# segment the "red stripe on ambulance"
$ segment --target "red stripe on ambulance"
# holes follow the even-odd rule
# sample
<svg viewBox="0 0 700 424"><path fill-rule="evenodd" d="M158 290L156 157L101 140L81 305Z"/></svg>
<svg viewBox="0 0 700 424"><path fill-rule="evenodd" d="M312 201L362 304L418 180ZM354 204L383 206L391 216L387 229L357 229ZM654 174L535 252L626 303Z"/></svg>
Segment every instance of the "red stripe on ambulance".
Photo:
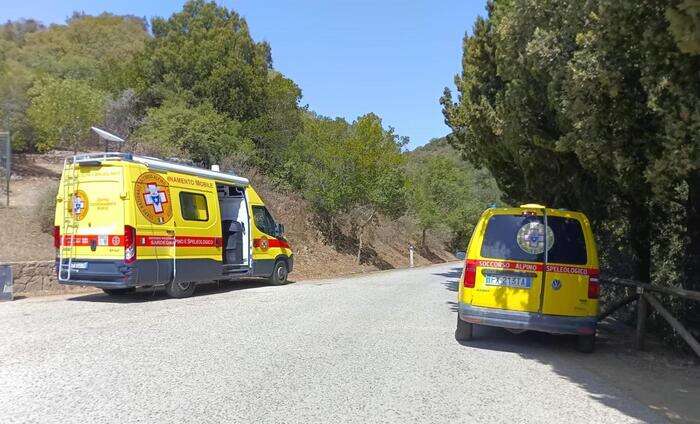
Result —
<svg viewBox="0 0 700 424"><path fill-rule="evenodd" d="M162 247L171 247L174 243L178 247L222 247L222 238L218 237L179 236L174 237L164 236L137 236L137 246Z"/></svg>
<svg viewBox="0 0 700 424"><path fill-rule="evenodd" d="M75 246L76 247L88 247L92 245L113 247L124 246L124 235L107 235L103 236L93 235L74 235L76 236L63 235L61 239L61 245L65 247ZM175 238L177 247L222 247L222 237L177 236ZM162 247L173 246L173 237L163 236L137 236L137 246Z"/></svg>

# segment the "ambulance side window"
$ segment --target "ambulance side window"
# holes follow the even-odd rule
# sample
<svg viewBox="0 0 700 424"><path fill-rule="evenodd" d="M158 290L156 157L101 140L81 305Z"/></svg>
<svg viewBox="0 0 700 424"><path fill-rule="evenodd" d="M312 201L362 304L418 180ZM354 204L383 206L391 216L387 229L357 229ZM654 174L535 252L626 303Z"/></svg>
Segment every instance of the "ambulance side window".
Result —
<svg viewBox="0 0 700 424"><path fill-rule="evenodd" d="M275 234L275 223L272 217L268 211L264 206L252 206L254 219L257 228L264 233L272 235Z"/></svg>
<svg viewBox="0 0 700 424"><path fill-rule="evenodd" d="M180 200L181 213L183 220L196 221L208 221L209 217L206 198L204 195L195 193L185 192L180 192L179 196Z"/></svg>

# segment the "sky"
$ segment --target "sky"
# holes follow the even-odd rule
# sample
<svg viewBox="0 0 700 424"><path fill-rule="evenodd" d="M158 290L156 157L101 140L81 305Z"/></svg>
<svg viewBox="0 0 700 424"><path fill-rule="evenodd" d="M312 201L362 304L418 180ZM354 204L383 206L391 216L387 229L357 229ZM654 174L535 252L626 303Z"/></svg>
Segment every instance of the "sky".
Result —
<svg viewBox="0 0 700 424"><path fill-rule="evenodd" d="M247 20L254 39L258 41L266 40L272 45L273 67L294 80L303 91L301 104L322 115L332 117L340 116L350 121L371 111L382 117L385 127L393 126L398 134L410 138L409 148L413 148L448 133L439 103L444 87L454 88L453 78L460 71L462 39L466 31L471 31L475 16L484 14L485 0L257 0L217 0L218 4L234 9ZM117 14L129 14L149 18L156 16L166 17L181 9L183 1L76 0L68 1L33 0L29 1L0 0L0 21L30 17L47 23L64 23L74 10L96 15L105 11Z"/></svg>

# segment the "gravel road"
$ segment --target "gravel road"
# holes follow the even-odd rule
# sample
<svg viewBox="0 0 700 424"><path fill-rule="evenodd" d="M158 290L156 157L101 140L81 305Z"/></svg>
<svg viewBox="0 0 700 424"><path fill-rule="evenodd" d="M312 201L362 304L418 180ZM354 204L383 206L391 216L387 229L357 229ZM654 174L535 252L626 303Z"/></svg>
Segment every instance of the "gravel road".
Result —
<svg viewBox="0 0 700 424"><path fill-rule="evenodd" d="M300 282L279 288L247 283L202 287L193 298L178 300L147 292L116 300L101 294L61 296L26 299L0 305L0 421L5 423L36 422L144 423L149 422L283 422L287 423L384 422L579 422L584 423L665 422L662 418L602 375L594 373L584 366L590 357L573 351L573 342L565 337L514 335L498 329L479 329L476 340L462 345L454 341L456 284L460 265L453 263L409 270L398 270L332 280Z"/></svg>

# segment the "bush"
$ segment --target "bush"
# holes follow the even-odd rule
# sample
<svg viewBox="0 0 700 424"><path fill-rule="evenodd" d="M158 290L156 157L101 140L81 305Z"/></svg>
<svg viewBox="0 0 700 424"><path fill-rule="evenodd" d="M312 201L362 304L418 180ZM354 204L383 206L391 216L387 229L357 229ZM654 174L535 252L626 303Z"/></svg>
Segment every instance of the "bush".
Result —
<svg viewBox="0 0 700 424"><path fill-rule="evenodd" d="M42 232L52 233L54 225L54 216L56 205L56 198L58 190L58 182L55 182L43 187L39 195L35 218Z"/></svg>

